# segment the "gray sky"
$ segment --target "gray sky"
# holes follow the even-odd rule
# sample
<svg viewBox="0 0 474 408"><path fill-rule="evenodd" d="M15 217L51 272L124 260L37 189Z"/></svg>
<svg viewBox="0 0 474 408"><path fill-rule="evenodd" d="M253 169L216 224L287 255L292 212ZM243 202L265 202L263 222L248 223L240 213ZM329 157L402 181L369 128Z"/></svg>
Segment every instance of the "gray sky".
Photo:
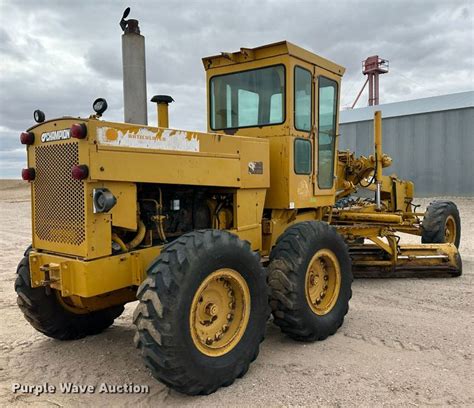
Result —
<svg viewBox="0 0 474 408"><path fill-rule="evenodd" d="M172 127L193 130L206 130L205 77L200 58L224 51L235 51L242 47L253 47L286 39L347 67L342 88L342 106L351 105L365 79L361 73L361 61L370 55L377 54L390 61L390 73L381 77L381 103L432 96L474 89L474 0L369 0L365 1L231 0L180 1L176 0L144 1L52 1L0 0L0 178L18 178L26 159L25 150L19 143L19 134L33 124L32 112L39 107L50 118L67 115L86 116L92 112L91 104L98 96L107 98L109 108L103 119L122 121L121 30L118 23L126 5L132 8L130 16L139 20L142 33L146 36L148 95L169 94L177 101L170 107L170 123ZM156 124L155 108L149 103L149 124ZM367 98L365 93L357 106L366 106Z"/></svg>

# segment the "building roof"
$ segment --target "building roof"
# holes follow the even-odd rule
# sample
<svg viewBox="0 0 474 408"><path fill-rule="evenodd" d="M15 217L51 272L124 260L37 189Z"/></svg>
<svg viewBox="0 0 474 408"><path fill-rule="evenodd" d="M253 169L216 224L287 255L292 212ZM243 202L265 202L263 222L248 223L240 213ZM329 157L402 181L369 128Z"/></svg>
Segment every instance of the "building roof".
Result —
<svg viewBox="0 0 474 408"><path fill-rule="evenodd" d="M383 118L395 117L442 111L474 107L474 91L468 91L457 93L437 96L399 102L371 106L349 110L344 110L340 112L340 124L365 121L373 119L374 111L381 110Z"/></svg>

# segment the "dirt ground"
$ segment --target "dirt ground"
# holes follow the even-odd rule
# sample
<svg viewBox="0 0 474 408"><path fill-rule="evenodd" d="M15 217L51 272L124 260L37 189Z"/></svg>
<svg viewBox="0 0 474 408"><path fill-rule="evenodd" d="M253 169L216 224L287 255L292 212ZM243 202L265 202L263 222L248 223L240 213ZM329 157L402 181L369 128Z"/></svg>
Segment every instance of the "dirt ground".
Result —
<svg viewBox="0 0 474 408"><path fill-rule="evenodd" d="M110 329L99 335L76 341L61 342L50 339L37 332L26 322L17 306L14 290L15 268L30 240L30 214L29 191L23 182L0 181L0 213L2 260L0 275L0 406L129 406L287 406L417 406L474 405L472 350L473 335L474 219L474 198L453 198L461 212L463 236L461 246L465 274L459 278L391 279L381 280L359 279L354 282L350 311L342 328L326 341L312 344L297 343L284 336L270 323L258 358L245 377L207 397L187 397L170 390L149 375L132 343L134 330L130 320L135 304L129 304L125 312ZM61 393L36 395L12 393L12 384L39 385L47 382L59 388L59 383L71 382L82 385L117 384L132 383L151 387L149 394L65 394ZM417 201L425 207L431 200L421 199Z"/></svg>

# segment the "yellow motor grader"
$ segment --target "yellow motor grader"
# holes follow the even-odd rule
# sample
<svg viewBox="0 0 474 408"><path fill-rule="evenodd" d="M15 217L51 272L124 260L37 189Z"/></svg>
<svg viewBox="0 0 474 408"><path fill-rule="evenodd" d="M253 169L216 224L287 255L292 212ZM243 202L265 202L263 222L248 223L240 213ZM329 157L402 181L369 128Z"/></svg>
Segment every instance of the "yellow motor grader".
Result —
<svg viewBox="0 0 474 408"><path fill-rule="evenodd" d="M155 378L185 394L208 394L244 375L257 356L269 315L286 335L301 341L322 340L338 331L348 310L354 273L384 276L425 271L461 275L461 261L457 249L460 239L460 218L453 202L433 202L425 213L415 211L413 183L382 174L392 159L382 152L381 113L375 113L374 154L366 157L338 150L340 83L345 68L286 41L203 58L207 81L208 132L169 129L168 121L169 96L157 95L158 127L141 124L102 121L106 100L97 100L90 118L66 117L44 121L42 111L35 112L37 124L20 135L28 153L28 165L21 175L31 183L32 211L32 245L19 265L15 285L21 310L34 328L55 339L72 340L103 331L123 312L125 303L139 300L132 320L136 327L135 344ZM423 243L416 245L399 245L399 233L419 235ZM363 189L370 191L371 199L355 195Z"/></svg>

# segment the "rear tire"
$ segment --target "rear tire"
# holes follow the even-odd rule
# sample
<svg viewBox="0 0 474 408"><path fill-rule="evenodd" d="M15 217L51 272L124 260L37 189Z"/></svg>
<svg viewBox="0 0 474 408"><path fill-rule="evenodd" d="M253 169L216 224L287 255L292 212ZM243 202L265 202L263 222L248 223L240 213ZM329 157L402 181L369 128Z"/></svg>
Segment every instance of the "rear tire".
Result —
<svg viewBox="0 0 474 408"><path fill-rule="evenodd" d="M450 201L432 201L426 211L422 223L422 243L444 243L448 242L453 243L458 249L459 247L461 235L461 225L459 212L456 204Z"/></svg>
<svg viewBox="0 0 474 408"><path fill-rule="evenodd" d="M257 357L269 314L268 295L265 272L260 263L259 256L251 250L249 243L226 231L212 230L201 230L187 233L166 246L148 270L148 276L138 289L137 296L140 302L134 314L134 323L137 328L135 343L153 376L176 391L190 395L209 394L224 386L228 386L247 372L250 363ZM228 325L226 330L221 324Z"/></svg>
<svg viewBox="0 0 474 408"><path fill-rule="evenodd" d="M352 295L351 286L353 279L351 261L346 243L334 228L323 222L309 221L296 224L286 230L278 240L270 255L269 278L271 305L274 317L274 323L279 326L281 331L297 341L311 341L322 340L335 333L342 324L349 307L349 301ZM310 285L314 285L317 290L316 295L312 294ZM324 291L319 292L320 285L324 285ZM339 290L336 284L331 285L339 279Z"/></svg>
<svg viewBox="0 0 474 408"><path fill-rule="evenodd" d="M122 305L84 314L78 314L67 310L62 306L57 297L58 295L55 290L46 291L46 288L42 287L32 288L30 281L29 258L31 247L26 250L25 255L19 264L17 270L17 276L15 282L15 291L18 293L17 302L26 319L35 329L49 337L60 340L73 340L82 338L86 336L98 334L113 324L115 318L121 315L124 309Z"/></svg>

